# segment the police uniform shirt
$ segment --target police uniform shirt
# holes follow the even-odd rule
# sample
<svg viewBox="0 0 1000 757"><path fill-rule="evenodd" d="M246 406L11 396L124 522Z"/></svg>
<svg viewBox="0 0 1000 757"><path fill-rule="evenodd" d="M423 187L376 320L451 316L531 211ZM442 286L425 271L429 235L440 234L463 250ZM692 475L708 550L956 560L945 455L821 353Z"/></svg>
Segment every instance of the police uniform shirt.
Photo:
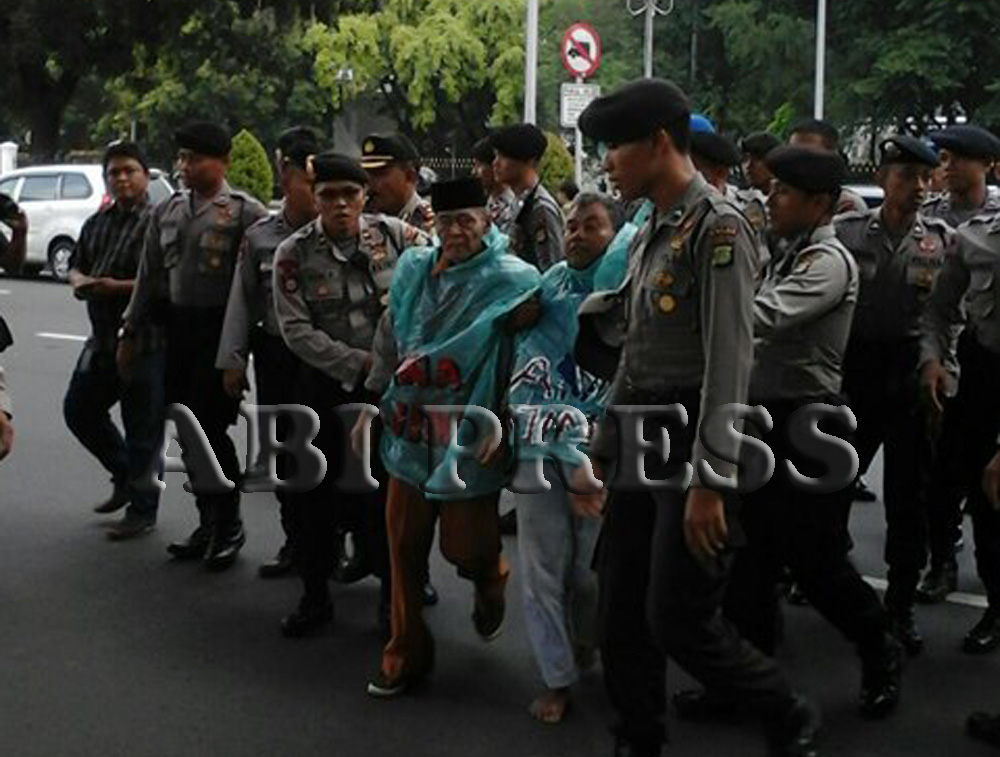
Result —
<svg viewBox="0 0 1000 757"><path fill-rule="evenodd" d="M510 235L517 204L517 200L512 190L504 185L500 192L489 196L486 207L493 222L502 233Z"/></svg>
<svg viewBox="0 0 1000 757"><path fill-rule="evenodd" d="M760 255L757 238L743 214L705 181L699 173L671 209L652 215L635 239L629 255L629 271L623 289L628 299L626 337L608 404L640 404L678 390L700 389L700 419L725 403L745 403L753 355L753 314L754 266ZM606 416L600 423L590 452L599 459L614 459L614 421ZM694 482L699 483L698 461L705 459L719 476L731 476L736 467L709 453L698 437L693 450ZM717 433L712 438L727 439L732 448L718 450L725 459L737 460L737 442Z"/></svg>
<svg viewBox="0 0 1000 757"><path fill-rule="evenodd" d="M770 258L770 254L767 244L767 233L769 221L767 211L767 197L759 190L755 188L739 188L727 183L725 196L743 212L760 242L758 246L761 256L756 265L758 272L762 272Z"/></svg>
<svg viewBox="0 0 1000 757"><path fill-rule="evenodd" d="M944 363L953 352L955 327L963 322L963 300L968 325L981 347L1000 355L1000 248L1000 212L990 215L978 216L956 230L945 257L944 266L938 277L923 314L921 353L921 363L934 358Z"/></svg>
<svg viewBox="0 0 1000 757"><path fill-rule="evenodd" d="M433 234L434 215L429 203L421 199L418 193L414 191L410 198L398 214L398 218L407 224L423 231L428 234Z"/></svg>
<svg viewBox="0 0 1000 757"><path fill-rule="evenodd" d="M835 219L836 236L853 255L859 267L860 291L853 321L852 336L867 341L897 341L919 338L921 313L944 262L946 249L952 234L950 227L940 219L924 217L918 214L913 224L902 239L894 240L883 223L880 210L870 210L865 212L844 214Z"/></svg>
<svg viewBox="0 0 1000 757"><path fill-rule="evenodd" d="M356 387L368 361L378 321L387 304L389 287L398 257L408 247L429 244L429 237L419 229L384 215L362 214L356 249L340 250L326 234L319 218L297 231L279 246L275 255L273 287L277 325L289 349L303 361L339 381L348 392Z"/></svg>
<svg viewBox="0 0 1000 757"><path fill-rule="evenodd" d="M248 353L251 326L260 325L268 335L281 336L274 311L273 278L274 253L280 243L296 230L289 222L283 208L279 212L269 215L248 228L244 235L229 296L216 367L222 369L246 369Z"/></svg>
<svg viewBox="0 0 1000 757"><path fill-rule="evenodd" d="M564 258L564 218L558 203L539 181L535 186L525 192L519 201L515 213L514 222L510 225L511 251L543 272Z"/></svg>
<svg viewBox="0 0 1000 757"><path fill-rule="evenodd" d="M181 190L155 208L151 216L145 239L143 255L131 301L123 317L129 328L135 328L153 318L157 304L166 301L173 307L224 308L228 300L235 266L245 230L268 213L263 205L248 194L231 188L225 181L219 191L213 198L197 201L190 189Z"/></svg>
<svg viewBox="0 0 1000 757"><path fill-rule="evenodd" d="M2 366L0 366L0 412L6 413L8 416L13 417L13 405L7 388L6 377Z"/></svg>
<svg viewBox="0 0 1000 757"><path fill-rule="evenodd" d="M755 356L750 395L754 401L829 397L840 392L842 381L842 365L859 288L858 267L851 255L838 240L832 225L818 227L805 242L791 249L781 258L770 261L754 301Z"/></svg>
<svg viewBox="0 0 1000 757"><path fill-rule="evenodd" d="M1000 192L997 192L995 187L988 187L985 201L980 207L964 208L955 207L948 192L941 193L937 196L926 201L921 208L921 213L925 216L939 218L944 221L954 229L980 215L989 214L1000 212Z"/></svg>

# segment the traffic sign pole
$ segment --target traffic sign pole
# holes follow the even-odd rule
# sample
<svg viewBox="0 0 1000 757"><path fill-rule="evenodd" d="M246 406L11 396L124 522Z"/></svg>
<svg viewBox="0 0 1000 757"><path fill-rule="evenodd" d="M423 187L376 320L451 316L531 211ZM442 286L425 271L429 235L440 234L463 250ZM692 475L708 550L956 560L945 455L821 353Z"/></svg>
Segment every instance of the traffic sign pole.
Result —
<svg viewBox="0 0 1000 757"><path fill-rule="evenodd" d="M574 181L579 190L582 186L582 169L583 143L582 134L579 125L579 120L578 118L574 129L575 133L574 168ZM576 76L576 84L582 84L584 80L582 76Z"/></svg>

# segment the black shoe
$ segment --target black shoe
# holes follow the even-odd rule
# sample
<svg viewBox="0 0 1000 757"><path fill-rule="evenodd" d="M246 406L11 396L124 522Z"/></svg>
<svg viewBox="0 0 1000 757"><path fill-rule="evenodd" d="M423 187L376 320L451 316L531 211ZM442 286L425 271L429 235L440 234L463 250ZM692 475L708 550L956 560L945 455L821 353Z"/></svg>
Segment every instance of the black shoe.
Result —
<svg viewBox="0 0 1000 757"><path fill-rule="evenodd" d="M261 565L258 569L258 574L260 578L267 579L283 577L292 573L294 568L292 550L287 542L272 560Z"/></svg>
<svg viewBox="0 0 1000 757"><path fill-rule="evenodd" d="M223 525L215 528L205 553L204 560L206 568L215 571L220 571L229 567L234 563L239 552L245 543L246 537L242 523Z"/></svg>
<svg viewBox="0 0 1000 757"><path fill-rule="evenodd" d="M505 601L502 599L496 602L484 603L477 602L472 617L474 626L477 633L484 641L491 642L500 636L503 630L503 625L505 614Z"/></svg>
<svg viewBox="0 0 1000 757"><path fill-rule="evenodd" d="M966 723L966 728L969 735L974 738L996 747L1000 747L1000 716L991 715L987 713L980 712L976 712L969 717Z"/></svg>
<svg viewBox="0 0 1000 757"><path fill-rule="evenodd" d="M281 621L281 634L287 638L302 638L313 635L331 622L334 616L333 603L327 598L323 600L309 600L303 598L294 612L284 617Z"/></svg>
<svg viewBox="0 0 1000 757"><path fill-rule="evenodd" d="M517 534L517 518L516 509L512 507L512 509L499 518L499 532L501 536L513 536Z"/></svg>
<svg viewBox="0 0 1000 757"><path fill-rule="evenodd" d="M957 589L957 564L953 559L938 565L932 564L922 579L916 591L916 600L923 604L935 604L944 601L948 595Z"/></svg>
<svg viewBox="0 0 1000 757"><path fill-rule="evenodd" d="M873 502L877 501L877 497L875 493L869 489L863 480L858 478L853 488L852 497L854 501L867 502Z"/></svg>
<svg viewBox="0 0 1000 757"><path fill-rule="evenodd" d="M437 605L439 601L439 596L436 589L429 580L423 585L422 596L422 602L425 607L429 607Z"/></svg>
<svg viewBox="0 0 1000 757"><path fill-rule="evenodd" d="M887 634L877 649L869 652L862 652L862 683L860 695L859 709L863 718L873 720L886 717L897 707L900 697L903 651L902 645L893 637Z"/></svg>
<svg viewBox="0 0 1000 757"><path fill-rule="evenodd" d="M919 655L923 648L923 638L915 622L913 606L906 608L893 609L888 611L889 619L889 631L903 647L909 656L913 657Z"/></svg>
<svg viewBox="0 0 1000 757"><path fill-rule="evenodd" d="M776 721L766 724L771 757L818 757L818 744L820 732L820 717L815 708L804 698L799 697L786 713Z"/></svg>
<svg viewBox="0 0 1000 757"><path fill-rule="evenodd" d="M994 650L1000 643L1000 617L991 609L987 609L981 619L963 640L962 651L968 654L985 654Z"/></svg>
<svg viewBox="0 0 1000 757"><path fill-rule="evenodd" d="M789 603L796 606L809 606L809 600L798 584L793 582L788 587L786 591L786 598Z"/></svg>
<svg viewBox="0 0 1000 757"><path fill-rule="evenodd" d="M175 559L182 560L191 560L202 559L205 555L210 539L210 532L208 528L200 525L186 540L169 544L167 550Z"/></svg>
<svg viewBox="0 0 1000 757"><path fill-rule="evenodd" d="M706 690L683 690L674 694L671 700L678 719L689 722L722 722L734 720L737 714L737 710L733 702L710 695Z"/></svg>
<svg viewBox="0 0 1000 757"><path fill-rule="evenodd" d="M337 556L331 576L335 582L343 584L352 584L368 576L371 572L366 553L362 546L360 536L350 531L338 530L336 548Z"/></svg>
<svg viewBox="0 0 1000 757"><path fill-rule="evenodd" d="M100 514L110 514L118 511L125 507L130 503L131 497L126 486L115 485L113 492L109 498L103 502L93 507L94 512Z"/></svg>
<svg viewBox="0 0 1000 757"><path fill-rule="evenodd" d="M155 527L156 521L155 517L141 516L130 513L126 513L121 520L111 526L107 532L107 538L112 541L122 541L138 537L151 532Z"/></svg>

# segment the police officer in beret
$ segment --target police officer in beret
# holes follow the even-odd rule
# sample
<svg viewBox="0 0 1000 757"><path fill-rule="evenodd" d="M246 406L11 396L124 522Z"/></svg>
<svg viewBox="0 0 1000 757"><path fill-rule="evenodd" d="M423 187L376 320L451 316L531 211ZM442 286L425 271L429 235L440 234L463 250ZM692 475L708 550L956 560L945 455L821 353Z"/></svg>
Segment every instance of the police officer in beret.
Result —
<svg viewBox="0 0 1000 757"><path fill-rule="evenodd" d="M421 199L417 191L419 177L420 157L416 148L408 138L401 134L383 136L374 134L366 137L362 143L361 165L369 173L368 202L367 211L393 216L429 234L433 234L433 213L428 202Z"/></svg>
<svg viewBox="0 0 1000 757"><path fill-rule="evenodd" d="M558 203L541 182L537 172L539 162L547 149L547 141L544 133L535 125L523 123L502 128L492 135L491 141L496 154L494 169L496 179L511 188L518 203L513 225L508 230L511 240L511 251L543 272L564 258L564 217Z"/></svg>
<svg viewBox="0 0 1000 757"><path fill-rule="evenodd" d="M811 149L839 152L839 144L840 138L836 127L826 120L813 118L804 118L793 124L789 132L788 144ZM837 213L866 210L867 204L858 194L846 188L842 188L836 209Z"/></svg>
<svg viewBox="0 0 1000 757"><path fill-rule="evenodd" d="M133 338L150 323L165 317L167 338L165 386L167 404L178 403L188 406L200 423L226 479L239 483L241 471L234 444L226 429L236 421L240 401L223 391L222 372L214 367L235 266L245 230L267 214L260 202L245 193L231 188L225 180L231 142L229 132L219 124L194 120L175 132L179 167L184 187L154 209L146 234L143 254L130 303L124 315L118 348L119 370L128 375L132 362ZM169 545L168 551L179 560L203 559L209 569L223 569L232 564L246 539L239 513L239 486L226 493L195 492L200 524L186 540Z"/></svg>
<svg viewBox="0 0 1000 757"><path fill-rule="evenodd" d="M517 202L513 192L508 186L498 181L495 174L493 166L496 157L496 153L489 137L485 137L477 142L472 149L473 173L480 181L487 194L487 208L494 223L501 232L509 233L517 206Z"/></svg>
<svg viewBox="0 0 1000 757"><path fill-rule="evenodd" d="M987 185L987 178L995 163L1000 157L1000 139L984 128L971 124L962 124L929 133L929 137L939 150L941 163L944 170L947 192L926 202L923 211L924 215L941 218L954 228L978 215L1000 211L1000 195L990 191Z"/></svg>
<svg viewBox="0 0 1000 757"><path fill-rule="evenodd" d="M854 256L860 268L860 292L845 360L844 391L859 423L854 439L864 473L879 447L884 445L884 496L887 525L885 555L889 570L885 603L895 633L910 654L918 654L923 643L914 621L913 607L918 579L926 558L925 475L930 466L931 452L927 437L925 419L918 396L918 373L921 314L943 262L952 231L943 220L924 216L920 209L928 190L931 173L938 162L934 149L920 139L906 135L893 135L881 143L878 181L886 195L881 208L837 216L836 229L838 238Z"/></svg>
<svg viewBox="0 0 1000 757"><path fill-rule="evenodd" d="M859 290L858 265L836 236L832 220L846 168L838 153L782 146L770 152L765 161L776 180L768 200L773 234L790 243L769 263L754 302L755 357L748 404L765 406L773 421L773 432L761 435L777 460L789 460L802 475L822 478L826 466L803 453L791 439L792 418L800 408L815 403L842 405L842 364ZM778 604L777 586L785 566L809 602L856 647L862 663L861 715L871 719L886 717L898 704L902 653L898 641L888 633L887 617L878 597L848 561L847 520L851 499L850 482L827 494L797 487L784 469L775 470L762 486L754 480L763 472L764 459L748 455L744 459L745 481L756 488L743 494L742 518L748 544L737 556L726 603L727 614L758 648L769 654L775 653ZM829 420L820 426L825 433L845 438L850 431Z"/></svg>
<svg viewBox="0 0 1000 757"><path fill-rule="evenodd" d="M741 140L742 162L744 174L751 188L758 190L765 196L770 193L771 184L773 177L766 167L765 160L767 154L782 143L777 137L766 132L754 132Z"/></svg>
<svg viewBox="0 0 1000 757"><path fill-rule="evenodd" d="M260 220L245 232L232 284L216 364L223 372L223 382L227 395L239 399L247 386L246 372L249 355L253 353L258 405L290 404L299 361L284 343L277 324L272 287L275 250L281 242L297 230L314 219L316 214L312 191L312 181L307 170L308 158L320 152L316 133L305 127L294 127L280 134L275 155L275 165L283 198L281 210ZM287 492L279 491L276 495L281 507L281 522L286 540L274 560L260 566L259 573L264 579L288 574L293 568L294 533L292 529L293 519ZM277 441L285 439L287 417L278 416ZM277 457L278 478L284 478L287 466L285 456Z"/></svg>
<svg viewBox="0 0 1000 757"><path fill-rule="evenodd" d="M598 551L601 653L609 695L618 715L616 756L647 757L660 754L665 735L666 655L711 690L738 702L763 721L775 755L815 755L816 721L812 709L794 693L775 661L747 643L720 611L734 549L742 542L732 499L711 487L719 476L732 476L738 455L736 438L708 450L697 433L700 420L727 403L745 403L753 353L754 233L741 213L698 174L690 161L690 110L686 96L676 85L663 80L643 78L591 103L578 121L584 135L603 144L605 168L626 202L648 196L656 208L632 245L627 284L627 331L609 405L682 405L689 423L663 416L646 418L644 436L652 439L669 429L671 450L668 462L655 455L645 455L645 476L660 481L683 473L682 463L691 462L695 475L686 491L611 486ZM595 475L603 482L616 457L615 421L602 419L590 449ZM603 510L603 496L578 473L572 483L574 509L581 515L595 516ZM720 418L715 412L707 427L714 437ZM630 469L636 461L620 459L619 469Z"/></svg>
<svg viewBox="0 0 1000 757"><path fill-rule="evenodd" d="M346 403L378 403L378 397L364 389L364 381L371 364L371 347L378 321L385 307L396 261L405 248L429 241L424 232L391 216L363 213L369 176L356 159L335 153L322 153L311 159L314 201L319 215L282 242L275 253L273 288L277 326L288 348L302 363L292 392L295 402L312 408L320 418L320 430L312 444L324 453L328 466L325 480L314 490L290 495L296 562L305 587L298 608L282 620L282 632L288 637L302 637L316 632L334 617L328 582L338 555L336 537L337 527L351 531L365 551L371 570L383 580L381 620L386 623L389 593L384 513L384 478L377 455L371 455L373 476L383 484L375 493L351 494L336 485L345 471L360 464L351 458L345 430L335 408Z"/></svg>
<svg viewBox="0 0 1000 757"><path fill-rule="evenodd" d="M1000 425L1000 397L995 389L1000 364L1000 310L995 306L1000 275L1000 210L975 216L958 228L924 310L921 352L923 392L935 420L944 417L933 480L939 482L948 477L938 473L949 457L959 463L957 485L966 492L966 511L971 515L976 548L976 568L986 590L988 606L980 622L964 637L963 650L971 654L983 654L1000 646L1000 513L989 504L979 484L984 466L996 450L997 430ZM964 325L957 352L960 373L957 395L949 399L951 379L945 365L954 348L955 332ZM933 534L932 549L941 538L947 541L938 550L954 549L954 531ZM937 497L942 493L932 485L928 497ZM954 586L954 572L942 595ZM957 507L959 496L951 503Z"/></svg>

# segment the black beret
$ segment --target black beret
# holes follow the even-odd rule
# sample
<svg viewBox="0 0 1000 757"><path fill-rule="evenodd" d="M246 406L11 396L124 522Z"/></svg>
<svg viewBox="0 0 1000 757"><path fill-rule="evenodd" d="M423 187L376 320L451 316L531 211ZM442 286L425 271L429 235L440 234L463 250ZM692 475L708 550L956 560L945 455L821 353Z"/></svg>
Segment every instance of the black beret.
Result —
<svg viewBox="0 0 1000 757"><path fill-rule="evenodd" d="M410 140L400 133L387 136L379 135L369 135L362 141L362 150L361 165L366 169L377 169L398 161L410 162L415 164L419 163L420 157L416 148Z"/></svg>
<svg viewBox="0 0 1000 757"><path fill-rule="evenodd" d="M663 79L641 79L626 83L608 95L593 100L581 114L578 123L583 134L593 140L613 144L618 144L637 141L650 136L660 129L681 119L687 120L690 116L690 107L686 95L677 85Z"/></svg>
<svg viewBox="0 0 1000 757"><path fill-rule="evenodd" d="M547 148L547 140L543 131L533 124L522 123L505 127L499 130L491 136L491 142L495 151L501 155L521 161L540 160Z"/></svg>
<svg viewBox="0 0 1000 757"><path fill-rule="evenodd" d="M280 164L287 163L303 169L307 167L308 157L320 153L319 141L315 132L311 128L298 126L285 130L278 138L276 152L276 162Z"/></svg>
<svg viewBox="0 0 1000 757"><path fill-rule="evenodd" d="M802 119L794 123L789 131L790 136L797 133L810 134L814 134L820 136L832 149L836 149L839 144L839 134L837 129L828 121L811 117Z"/></svg>
<svg viewBox="0 0 1000 757"><path fill-rule="evenodd" d="M921 139L908 135L892 135L881 142L879 146L880 150L880 165L907 163L908 164L921 164L936 168L939 162L936 154L933 148Z"/></svg>
<svg viewBox="0 0 1000 757"><path fill-rule="evenodd" d="M846 166L839 153L792 146L782 146L771 151L765 159L765 163L773 175L783 183L810 194L834 194L839 193L846 174Z"/></svg>
<svg viewBox="0 0 1000 757"><path fill-rule="evenodd" d="M205 121L190 121L175 131L175 142L178 148L187 149L205 156L223 158L229 154L231 147L231 136L226 128L216 123Z"/></svg>
<svg viewBox="0 0 1000 757"><path fill-rule="evenodd" d="M929 138L939 148L946 149L960 155L973 158L994 159L1000 158L1000 139L985 129L971 124L949 126L944 129L930 133Z"/></svg>
<svg viewBox="0 0 1000 757"><path fill-rule="evenodd" d="M757 132L749 135L741 141L741 148L744 153L758 159L763 158L773 149L779 146L782 142L775 136L766 132Z"/></svg>
<svg viewBox="0 0 1000 757"><path fill-rule="evenodd" d="M715 164L723 166L735 166L741 163L741 155L735 143L729 138L717 133L705 132L693 132L691 136L690 148L693 155Z"/></svg>
<svg viewBox="0 0 1000 757"><path fill-rule="evenodd" d="M434 213L473 208L485 208L487 201L485 193L479 180L473 177L465 177L456 179L436 182L431 186L431 203Z"/></svg>
<svg viewBox="0 0 1000 757"><path fill-rule="evenodd" d="M368 184L368 176L358 160L349 156L332 152L324 152L313 157L310 166L310 171L315 183L335 181L349 181L364 186Z"/></svg>
<svg viewBox="0 0 1000 757"><path fill-rule="evenodd" d="M102 158L102 168L106 172L110 161L115 158L126 158L134 160L138 162L147 173L148 171L148 163L145 155L139 145L134 142L125 140L119 140L109 143Z"/></svg>
<svg viewBox="0 0 1000 757"><path fill-rule="evenodd" d="M489 137L485 137L474 144L471 152L473 159L482 163L492 163L495 157L496 152Z"/></svg>

